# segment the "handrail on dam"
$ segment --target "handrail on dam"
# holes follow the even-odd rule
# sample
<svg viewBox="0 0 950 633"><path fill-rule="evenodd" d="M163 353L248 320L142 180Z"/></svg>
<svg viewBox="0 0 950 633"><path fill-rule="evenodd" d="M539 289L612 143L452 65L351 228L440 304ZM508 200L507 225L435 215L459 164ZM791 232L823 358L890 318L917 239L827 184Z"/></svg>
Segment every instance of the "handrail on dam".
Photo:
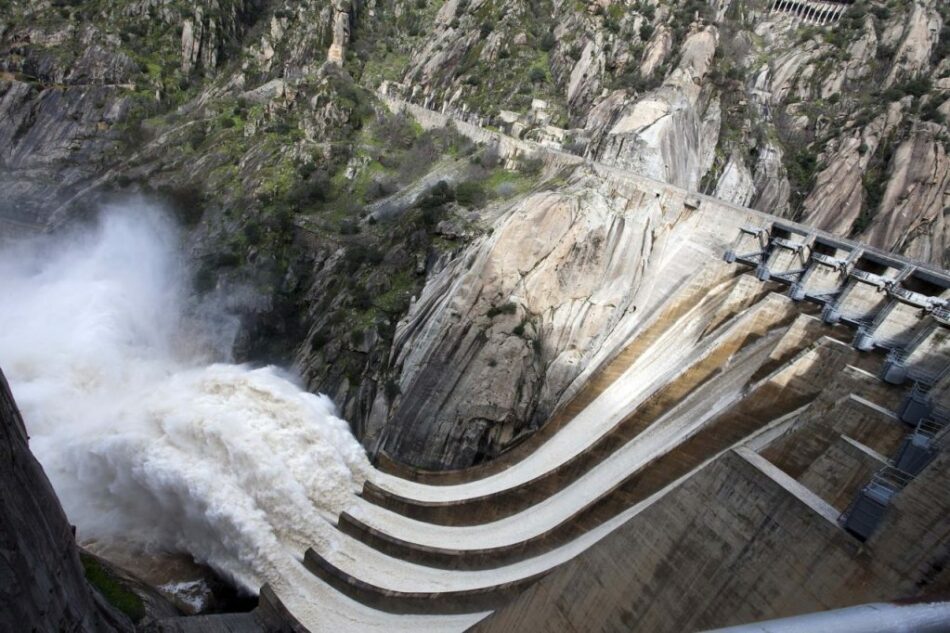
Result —
<svg viewBox="0 0 950 633"><path fill-rule="evenodd" d="M788 284L790 298L797 301L807 300L822 306L822 319L829 324L842 323L856 330L853 345L858 351L887 350L880 379L895 386L913 380L913 386L902 405L901 419L913 425L890 464L877 471L840 516L841 527L861 541L869 539L880 525L894 496L907 486L934 458L950 425L945 417L937 413L926 392L950 371L950 328L944 314L950 314L950 276L845 240L822 241L816 233L789 229L776 222L767 227L741 227L732 248L724 252L724 261L754 267L757 279Z"/></svg>
<svg viewBox="0 0 950 633"><path fill-rule="evenodd" d="M886 509L893 497L913 481L930 463L940 450L944 450L950 437L950 413L931 402L927 396L926 388L916 381L905 397L899 413L899 419L912 427L911 431L905 436L890 463L874 473L870 482L858 491L850 505L840 517L840 523L844 529L862 541L869 539L883 519Z"/></svg>
<svg viewBox="0 0 950 633"><path fill-rule="evenodd" d="M875 603L821 612L805 614L779 619L706 631L705 633L815 633L821 631L834 631L838 633L894 633L898 631L905 633L946 633L950 619L950 602L940 602L902 605L890 603Z"/></svg>

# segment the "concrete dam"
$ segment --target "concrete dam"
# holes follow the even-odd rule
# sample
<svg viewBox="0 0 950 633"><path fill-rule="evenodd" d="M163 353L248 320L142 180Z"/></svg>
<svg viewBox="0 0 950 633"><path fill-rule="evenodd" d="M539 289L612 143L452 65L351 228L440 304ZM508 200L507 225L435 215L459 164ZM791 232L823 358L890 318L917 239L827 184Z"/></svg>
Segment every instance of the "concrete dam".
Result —
<svg viewBox="0 0 950 633"><path fill-rule="evenodd" d="M501 333L521 346L512 330L527 323L541 334L534 350L566 340L547 371L563 373L548 419L495 458L461 469L431 470L399 458L410 447L423 456L451 442L438 434L381 436L375 465L332 518L336 528L298 553L303 565L269 579L253 614L177 618L155 624L158 631L701 631L747 624L746 630L785 630L761 621L788 617L789 631L863 621L861 631L892 630L891 624L917 622L915 631L945 630L950 492L947 482L950 399L950 275L936 268L779 218L512 139L500 151L508 159L532 150L565 176L557 191L537 191L516 202L486 235L430 279L395 333L408 382L400 397L419 411L459 377L453 335L417 337L421 330L451 332L461 317L502 301L509 307L477 322L481 341ZM498 133L480 130L479 142L492 143ZM425 125L444 125L442 115L430 113Z"/></svg>
<svg viewBox="0 0 950 633"><path fill-rule="evenodd" d="M0 515L0 633L950 633L950 0L6 0L0 19Z"/></svg>
<svg viewBox="0 0 950 633"><path fill-rule="evenodd" d="M555 411L539 429L492 461L443 472L407 465L383 449L359 496L337 517L338 540L332 548L306 550L302 559L311 576L292 587L269 587L264 593L308 630L459 631L698 631L899 599L928 602L946 590L950 579L945 569L950 493L947 483L950 388L950 278L947 272L794 223L622 172L560 155L552 160L576 164L562 198L582 200L576 208L535 193L514 213L524 215L535 236L510 223L493 232L468 263L475 276L512 266L520 272L510 300L527 304L545 284L530 275L555 255L524 242L545 240L552 207L564 249L577 249L565 227L574 222L608 221L601 283L631 303L560 398ZM413 309L462 301L465 290L441 285L431 281ZM927 603L925 620L946 624L946 607ZM592 217L573 217L593 190L603 208L587 208ZM524 245L513 262L512 239ZM882 620L893 606L875 605ZM513 140L510 153L526 149Z"/></svg>

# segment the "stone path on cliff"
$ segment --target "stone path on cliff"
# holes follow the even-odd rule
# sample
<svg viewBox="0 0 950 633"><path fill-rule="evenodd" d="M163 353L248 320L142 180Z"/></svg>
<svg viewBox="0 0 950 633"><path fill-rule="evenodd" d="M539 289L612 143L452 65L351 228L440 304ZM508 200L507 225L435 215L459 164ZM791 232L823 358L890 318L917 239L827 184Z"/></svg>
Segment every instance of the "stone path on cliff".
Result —
<svg viewBox="0 0 950 633"><path fill-rule="evenodd" d="M553 168L585 166L602 179L627 182L659 198L676 198L682 200L688 208L695 209L708 205L729 215L736 214L746 217L751 225L771 226L776 221L803 234L816 236L847 245L852 248L897 260L943 275L944 271L933 264L910 260L903 256L823 230L763 211L741 206L704 194L636 173L628 169L593 160L545 145L512 137L497 131L478 126L453 116L432 110L390 95L386 91L386 86L381 86L377 96L393 111L405 110L425 129L441 128L450 125L455 127L458 132L477 143L494 145L499 148L502 157L513 159L520 157L540 157Z"/></svg>

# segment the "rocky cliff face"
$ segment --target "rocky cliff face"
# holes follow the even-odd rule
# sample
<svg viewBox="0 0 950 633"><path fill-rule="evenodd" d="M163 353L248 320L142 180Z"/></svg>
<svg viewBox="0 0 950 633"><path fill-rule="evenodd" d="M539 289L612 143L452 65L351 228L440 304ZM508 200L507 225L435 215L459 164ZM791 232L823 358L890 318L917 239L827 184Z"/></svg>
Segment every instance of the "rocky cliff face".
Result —
<svg viewBox="0 0 950 633"><path fill-rule="evenodd" d="M574 191L537 193L518 203L496 224L493 232L443 269L430 281L396 332L392 360L399 371L401 391L385 419L382 405L375 410L369 426L373 431L387 422L379 444L392 454L430 467L467 465L492 456L546 420L560 396L618 324L635 311L635 299L659 237L647 229L655 219L647 208L636 217L625 216L623 203L613 199L610 191L580 186ZM435 425L412 424L421 419L439 420Z"/></svg>
<svg viewBox="0 0 950 633"><path fill-rule="evenodd" d="M587 152L594 159L691 190L697 189L703 176L711 167L718 139L721 115L718 95L712 90L703 87L703 80L710 71L718 42L718 32L714 27L696 29L688 35L682 45L680 61L659 87L633 100L623 89L601 101L587 117L586 128L593 140ZM648 56L644 62L647 76L651 75L652 57Z"/></svg>
<svg viewBox="0 0 950 633"><path fill-rule="evenodd" d="M0 22L0 180L8 193L0 204L3 231L70 222L105 200L139 194L162 198L184 224L198 292L215 294L244 320L235 354L241 359L296 364L310 388L331 394L368 446L414 455L429 465L458 465L491 456L535 427L598 347L601 334L623 321L636 286L601 288L603 276L619 270L604 251L642 255L654 239L648 230L632 241L613 215L619 211L597 187L571 190L568 177L525 160L504 162L448 130L423 132L406 118L394 118L372 95L381 82L413 102L583 156L945 265L950 100L950 8L936 0L854 2L830 25L809 24L760 0L593 2L482 0L432 2L233 0L38 3L15 0ZM522 248L534 222L551 230L546 237L574 245L568 252ZM432 418L449 419L432 448L421 448ZM498 366L513 368L504 380L495 375Z"/></svg>
<svg viewBox="0 0 950 633"><path fill-rule="evenodd" d="M86 583L72 529L44 472L28 448L26 430L4 377L0 373L0 483L4 492L0 500L0 561L0 598L4 606L0 615L0 629L7 631L72 631L92 633L133 630L132 622L113 609Z"/></svg>
<svg viewBox="0 0 950 633"><path fill-rule="evenodd" d="M176 3L147 0L108 4L11 3L0 27L0 138L3 148L0 158L0 175L9 194L0 209L4 217L42 226L54 220L57 210L68 204L108 170L140 148L139 121L150 113L150 104L165 102L167 107L180 103L200 75L213 73L237 37L243 34L259 10L251 1L210 0L186 6Z"/></svg>
<svg viewBox="0 0 950 633"><path fill-rule="evenodd" d="M795 14L768 10L772 3L755 0L735 0L715 3L613 2L607 0L582 6L566 3L528 4L545 15L528 23L527 9L504 3L447 4L432 27L433 37L411 55L400 78L408 98L476 120L493 120L500 108L527 109L526 95L541 95L550 102L551 121L588 141L586 155L658 178L771 212L797 218L938 263L945 263L943 228L935 209L946 205L947 94L950 80L948 8L932 0L917 0L899 6L869 1L853 3L837 20L821 25L807 23ZM544 54L542 59L521 51L525 47ZM487 94L509 94L499 103ZM543 76L531 69L547 66ZM897 202L911 198L912 208Z"/></svg>
<svg viewBox="0 0 950 633"><path fill-rule="evenodd" d="M310 389L330 394L367 448L428 469L460 467L492 459L533 433L602 360L649 318L658 301L697 271L677 269L677 254L699 245L671 238L671 227L696 217L682 198L669 205L662 187L625 188L609 177L612 168L714 195L944 266L950 265L945 214L950 205L950 5L940 0L856 0L830 25L807 24L797 15L770 10L769 0L446 0L442 3L399 0L147 0L5 1L0 15L0 242L13 232L60 229L86 217L104 202L142 196L160 200L179 219L197 293L221 302L242 319L234 351L237 360L293 365ZM0 384L3 515L23 521L0 525L4 556L0 628L36 622L36 630L126 630L130 625L85 585L68 525L43 473L27 451L25 432L4 385ZM482 127L478 146L452 126L434 128L391 110L374 95L384 81L393 95ZM154 630L287 629L266 603L256 614L215 621L169 619L151 624ZM524 139L573 154L547 161L521 151ZM497 144L492 129L520 139ZM720 234L709 245L726 248Z"/></svg>

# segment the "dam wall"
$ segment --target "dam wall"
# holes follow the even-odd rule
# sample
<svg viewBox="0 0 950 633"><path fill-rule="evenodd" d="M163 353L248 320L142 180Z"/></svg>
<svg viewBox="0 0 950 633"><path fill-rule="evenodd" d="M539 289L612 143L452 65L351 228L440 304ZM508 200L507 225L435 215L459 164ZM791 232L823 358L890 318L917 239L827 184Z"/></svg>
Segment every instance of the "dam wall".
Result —
<svg viewBox="0 0 950 633"><path fill-rule="evenodd" d="M552 630L681 632L729 625L820 610L914 594L922 583L934 591L947 589L950 573L936 569L934 522L950 509L947 489L938 489L947 458L940 459L906 490L900 504L865 549L838 526L830 505L815 499L781 471L740 449L723 455L655 505L633 519L573 561L566 564L475 627L474 631ZM926 504L929 509L921 514L918 504Z"/></svg>

